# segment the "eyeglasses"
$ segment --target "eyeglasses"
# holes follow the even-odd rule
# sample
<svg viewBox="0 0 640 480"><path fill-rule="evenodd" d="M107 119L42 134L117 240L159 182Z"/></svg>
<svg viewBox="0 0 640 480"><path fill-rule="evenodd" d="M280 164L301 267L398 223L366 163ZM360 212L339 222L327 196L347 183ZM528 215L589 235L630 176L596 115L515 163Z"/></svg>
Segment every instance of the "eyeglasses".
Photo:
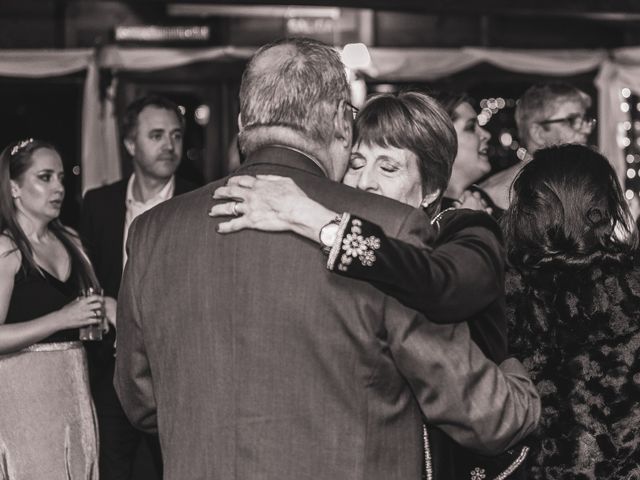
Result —
<svg viewBox="0 0 640 480"><path fill-rule="evenodd" d="M577 131L582 130L585 126L589 129L592 129L596 123L596 119L588 116L584 114L573 114L566 117L557 119L552 119L536 122L541 125L546 125L554 123L566 123L573 129Z"/></svg>
<svg viewBox="0 0 640 480"><path fill-rule="evenodd" d="M351 109L353 117L353 119L355 119L359 110L359 109L349 102L345 102L346 105Z"/></svg>

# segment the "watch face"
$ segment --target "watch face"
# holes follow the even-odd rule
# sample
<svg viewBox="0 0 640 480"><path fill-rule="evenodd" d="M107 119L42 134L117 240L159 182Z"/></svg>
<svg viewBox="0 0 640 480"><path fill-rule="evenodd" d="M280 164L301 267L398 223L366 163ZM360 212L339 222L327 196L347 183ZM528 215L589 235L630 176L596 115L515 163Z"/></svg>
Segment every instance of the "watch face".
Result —
<svg viewBox="0 0 640 480"><path fill-rule="evenodd" d="M332 246L336 239L337 234L339 229L339 224L333 222L326 225L321 229L320 234L320 240L323 245L328 247Z"/></svg>

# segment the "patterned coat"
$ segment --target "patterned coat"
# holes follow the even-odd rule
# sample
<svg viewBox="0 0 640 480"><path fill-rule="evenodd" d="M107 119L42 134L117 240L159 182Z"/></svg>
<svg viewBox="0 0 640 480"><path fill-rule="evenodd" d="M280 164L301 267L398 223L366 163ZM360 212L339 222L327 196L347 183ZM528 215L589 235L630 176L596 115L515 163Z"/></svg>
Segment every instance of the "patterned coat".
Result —
<svg viewBox="0 0 640 480"><path fill-rule="evenodd" d="M543 407L539 428L532 442L529 463L529 479L627 479L640 478L640 279L640 268L629 258L597 260L586 267L544 268L519 273L512 271L507 275L507 299L511 350L527 367L540 393Z"/></svg>

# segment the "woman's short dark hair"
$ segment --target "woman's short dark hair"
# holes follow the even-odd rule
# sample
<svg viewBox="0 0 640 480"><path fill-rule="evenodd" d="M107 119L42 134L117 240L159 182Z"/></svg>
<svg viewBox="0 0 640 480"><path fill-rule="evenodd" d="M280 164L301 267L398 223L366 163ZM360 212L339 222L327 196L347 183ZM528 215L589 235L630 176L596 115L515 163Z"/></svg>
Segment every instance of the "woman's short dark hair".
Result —
<svg viewBox="0 0 640 480"><path fill-rule="evenodd" d="M450 118L440 105L430 96L417 92L404 92L397 94L384 94L373 97L366 102L356 118L354 128L354 144L376 145L410 150L418 157L423 195L440 190L440 197L427 208L428 214L434 214L439 207L440 199L447 187L450 178L452 166L457 153L457 136Z"/></svg>
<svg viewBox="0 0 640 480"><path fill-rule="evenodd" d="M637 231L614 170L605 157L590 147L578 145L561 145L535 151L533 160L524 167L514 181L510 206L503 219L509 259L514 266L524 268L534 268L546 265L557 267L576 265L588 265L596 259L604 257L619 257L630 253L636 248L638 240Z"/></svg>
<svg viewBox="0 0 640 480"><path fill-rule="evenodd" d="M58 151L53 144L35 138L10 143L0 154L0 235L8 236L21 254L27 267L40 272L40 268L35 261L31 244L18 222L16 209L12 195L10 181L20 182L21 178L31 165L33 153L41 149L49 149L57 153ZM86 256L70 237L78 237L73 231L67 228L56 218L49 223L49 228L62 243L70 254L71 262L76 268L72 269L76 274L76 281L80 287L98 286L98 282L89 261ZM0 253L1 254L8 254L15 250Z"/></svg>

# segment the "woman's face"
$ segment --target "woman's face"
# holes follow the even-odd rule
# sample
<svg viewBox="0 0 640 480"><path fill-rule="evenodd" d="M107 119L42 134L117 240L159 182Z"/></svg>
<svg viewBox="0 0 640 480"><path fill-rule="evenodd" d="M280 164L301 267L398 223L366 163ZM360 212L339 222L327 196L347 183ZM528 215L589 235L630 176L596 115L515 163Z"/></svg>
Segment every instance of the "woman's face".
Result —
<svg viewBox="0 0 640 480"><path fill-rule="evenodd" d="M480 126L477 121L477 114L473 108L469 103L463 102L453 111L456 119L453 123L456 131L458 142L458 151L454 162L452 176L457 175L463 175L465 179L470 184L477 180L490 171L491 167L487 156L488 142L491 137L490 133Z"/></svg>
<svg viewBox="0 0 640 480"><path fill-rule="evenodd" d="M423 198L422 191L422 185L417 156L409 150L392 147L384 147L377 145L367 145L359 143L353 147L348 169L343 179L344 184L373 193L385 196L415 207L419 207Z"/></svg>
<svg viewBox="0 0 640 480"><path fill-rule="evenodd" d="M31 153L31 166L15 181L11 180L12 194L16 207L20 212L31 218L36 218L48 221L55 219L59 216L65 192L63 184L64 174L61 159L57 152L48 148L41 148Z"/></svg>

